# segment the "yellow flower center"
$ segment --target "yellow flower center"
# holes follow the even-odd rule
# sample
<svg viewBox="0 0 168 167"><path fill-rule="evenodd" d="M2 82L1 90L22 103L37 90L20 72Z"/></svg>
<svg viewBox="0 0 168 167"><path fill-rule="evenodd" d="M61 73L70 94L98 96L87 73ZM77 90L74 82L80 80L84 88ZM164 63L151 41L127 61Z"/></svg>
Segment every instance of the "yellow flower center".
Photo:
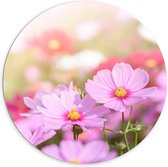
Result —
<svg viewBox="0 0 168 167"><path fill-rule="evenodd" d="M146 67L153 68L157 66L157 62L153 59L150 59L145 62Z"/></svg>
<svg viewBox="0 0 168 167"><path fill-rule="evenodd" d="M60 45L59 41L55 39L53 39L48 42L48 47L53 50L55 50L59 49Z"/></svg>
<svg viewBox="0 0 168 167"><path fill-rule="evenodd" d="M81 162L81 161L77 159L73 159L68 161L71 163L73 163L80 164Z"/></svg>
<svg viewBox="0 0 168 167"><path fill-rule="evenodd" d="M81 116L77 110L75 109L77 108L74 108L68 113L67 118L74 121L78 120Z"/></svg>
<svg viewBox="0 0 168 167"><path fill-rule="evenodd" d="M119 87L114 93L114 95L117 97L121 97L119 98L124 97L125 97L127 93L125 89L121 87Z"/></svg>

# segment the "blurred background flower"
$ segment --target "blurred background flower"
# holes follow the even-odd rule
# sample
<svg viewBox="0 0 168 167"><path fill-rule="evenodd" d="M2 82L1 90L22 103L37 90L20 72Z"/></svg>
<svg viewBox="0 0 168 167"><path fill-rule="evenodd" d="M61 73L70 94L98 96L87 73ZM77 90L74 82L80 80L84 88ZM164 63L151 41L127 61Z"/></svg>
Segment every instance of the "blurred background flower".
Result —
<svg viewBox="0 0 168 167"><path fill-rule="evenodd" d="M46 56L52 56L60 54L70 53L74 50L73 46L73 42L71 37L63 31L55 29L51 29L44 32L39 36L33 36L32 39L29 40L28 43L30 46L31 47L37 48L37 49L42 52L40 53Z"/></svg>
<svg viewBox="0 0 168 167"><path fill-rule="evenodd" d="M60 143L60 147L59 147L56 145L50 145L43 148L42 147L42 151L50 156L60 160L62 160L73 163L79 163L77 164L84 163L93 163L107 160L115 158L117 155L118 154L114 151L110 152L108 146L105 142L97 140L90 142L84 145L83 143L79 141L65 140Z"/></svg>

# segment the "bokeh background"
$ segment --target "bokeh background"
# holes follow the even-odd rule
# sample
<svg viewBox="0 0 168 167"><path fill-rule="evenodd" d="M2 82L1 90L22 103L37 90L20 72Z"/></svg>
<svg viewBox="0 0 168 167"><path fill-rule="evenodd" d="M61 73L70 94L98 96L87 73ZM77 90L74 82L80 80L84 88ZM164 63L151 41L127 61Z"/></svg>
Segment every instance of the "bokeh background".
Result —
<svg viewBox="0 0 168 167"><path fill-rule="evenodd" d="M16 39L9 52L4 69L4 79L3 83L4 89L4 94L7 107L12 119L16 122L27 119L20 114L30 111L23 102L23 97L28 96L33 98L35 92L40 91L51 92L56 85L61 84L68 85L71 80L77 86L84 91L84 83L98 71L104 69L112 69L115 63L123 61L130 64L134 69L139 67L145 69L150 74L150 81L148 86L158 86L158 93L154 98L146 100L136 105L134 109L133 121L136 123L143 123L147 128L140 135L139 142L148 134L155 124L162 110L166 94L166 72L163 58L158 46L155 41L152 35L141 23L124 11L106 4L94 2L75 2L53 8L41 14L28 24L19 35ZM121 121L120 113L114 112L107 116L109 119L107 125L109 128L120 129ZM103 138L99 131L94 131L91 136L84 134L78 137L86 141L97 138ZM111 145L114 149L119 147L119 137L109 134ZM63 138L69 138L68 132ZM49 143L53 143L52 139Z"/></svg>

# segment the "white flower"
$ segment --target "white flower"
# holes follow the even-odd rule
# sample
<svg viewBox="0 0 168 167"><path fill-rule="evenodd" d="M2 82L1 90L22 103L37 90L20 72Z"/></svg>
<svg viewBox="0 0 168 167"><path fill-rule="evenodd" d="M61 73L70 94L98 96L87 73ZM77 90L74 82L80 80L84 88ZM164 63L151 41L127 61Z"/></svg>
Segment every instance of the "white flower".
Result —
<svg viewBox="0 0 168 167"><path fill-rule="evenodd" d="M104 61L105 57L101 52L90 50L85 50L83 51L78 53L74 55L70 55L59 57L61 58L57 60L55 66L56 64L56 67L62 70L71 70L75 69L88 70L92 69L96 67L101 63Z"/></svg>

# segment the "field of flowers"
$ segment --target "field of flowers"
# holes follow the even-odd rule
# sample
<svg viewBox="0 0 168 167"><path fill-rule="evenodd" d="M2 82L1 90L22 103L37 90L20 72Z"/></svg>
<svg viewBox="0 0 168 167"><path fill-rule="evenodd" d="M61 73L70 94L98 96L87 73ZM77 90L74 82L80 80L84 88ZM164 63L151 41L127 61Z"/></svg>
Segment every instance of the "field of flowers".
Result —
<svg viewBox="0 0 168 167"><path fill-rule="evenodd" d="M24 28L15 41L10 50L5 64L3 85L5 102L9 113L16 126L23 136L33 145L46 154L54 158L68 162L77 163L92 163L110 160L127 152L139 144L148 134L154 126L159 117L162 110L166 94L166 73L164 61L158 46L151 35L145 27L135 19L120 9L102 3L92 2L76 2L58 6L47 11L38 16Z"/></svg>

